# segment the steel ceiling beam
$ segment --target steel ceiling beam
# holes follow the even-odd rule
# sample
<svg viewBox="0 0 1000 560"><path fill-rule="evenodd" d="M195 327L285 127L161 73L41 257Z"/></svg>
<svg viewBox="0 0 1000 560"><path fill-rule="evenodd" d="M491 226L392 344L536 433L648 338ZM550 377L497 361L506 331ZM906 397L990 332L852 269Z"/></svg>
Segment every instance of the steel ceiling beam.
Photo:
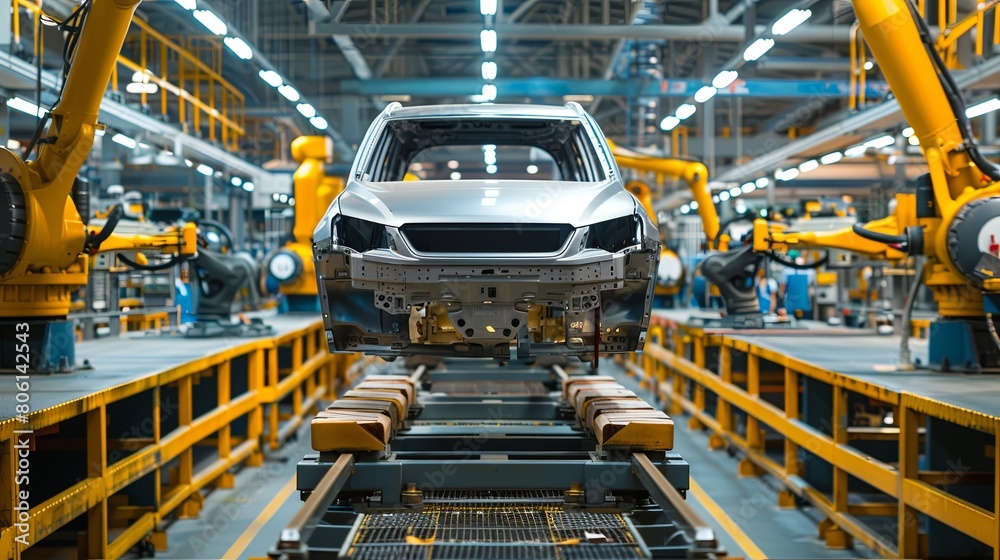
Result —
<svg viewBox="0 0 1000 560"><path fill-rule="evenodd" d="M689 97L706 83L700 80L680 79L650 81L637 78L625 80L541 78L502 78L495 81L500 97L556 97L569 95L669 97ZM476 77L457 77L453 78L402 78L342 81L339 95L410 95L414 97L449 97L479 93L483 81ZM842 98L850 96L850 83L845 80L776 80L759 79L738 82L731 87L718 93L718 97L819 98ZM885 94L888 86L883 82L869 81L867 95L877 98Z"/></svg>
<svg viewBox="0 0 1000 560"><path fill-rule="evenodd" d="M812 156L843 149L891 127L901 125L905 120L897 100L893 98L856 114L833 125L773 150L761 145L763 153L747 163L731 168L713 180L721 182L739 182L756 178L763 174L769 173L787 160L804 154ZM993 58L968 70L952 72L956 83L961 89L973 88L1000 74L1000 58ZM753 139L748 139L747 146L755 146Z"/></svg>
<svg viewBox="0 0 1000 560"><path fill-rule="evenodd" d="M588 24L520 24L498 23L495 27L501 43L509 39L570 40L600 40L637 39L712 42L744 42L746 29L741 25L727 25L712 20L699 25L645 25L637 26L616 24L610 25ZM422 38L427 39L478 39L482 27L481 23L404 23L400 24L315 22L310 28L310 34ZM802 25L783 37L790 42L846 43L849 39L849 25ZM295 33L290 34L274 33L271 37L298 37ZM758 26L758 32L764 32L767 26Z"/></svg>

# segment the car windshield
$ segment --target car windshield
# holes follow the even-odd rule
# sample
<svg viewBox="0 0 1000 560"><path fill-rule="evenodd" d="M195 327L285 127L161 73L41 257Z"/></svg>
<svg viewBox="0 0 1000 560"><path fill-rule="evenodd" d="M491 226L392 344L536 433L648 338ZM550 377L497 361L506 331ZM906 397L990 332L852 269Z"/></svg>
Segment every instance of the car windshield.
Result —
<svg viewBox="0 0 1000 560"><path fill-rule="evenodd" d="M528 118L482 118L433 118L389 120L379 138L372 146L372 152L367 161L364 180L371 182L385 182L402 181L406 174L425 180L516 179L548 181L598 182L608 179L587 128L579 120Z"/></svg>

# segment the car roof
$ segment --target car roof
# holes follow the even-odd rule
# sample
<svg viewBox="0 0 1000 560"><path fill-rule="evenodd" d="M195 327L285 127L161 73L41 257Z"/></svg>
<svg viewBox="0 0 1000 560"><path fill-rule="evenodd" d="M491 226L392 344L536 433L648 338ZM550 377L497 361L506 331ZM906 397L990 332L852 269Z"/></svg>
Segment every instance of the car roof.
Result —
<svg viewBox="0 0 1000 560"><path fill-rule="evenodd" d="M399 119L453 117L507 117L518 118L529 117L566 119L581 118L584 114L582 107L576 103L569 103L563 106L553 105L513 104L450 104L404 107L398 103L392 103L385 110L384 114L386 119Z"/></svg>

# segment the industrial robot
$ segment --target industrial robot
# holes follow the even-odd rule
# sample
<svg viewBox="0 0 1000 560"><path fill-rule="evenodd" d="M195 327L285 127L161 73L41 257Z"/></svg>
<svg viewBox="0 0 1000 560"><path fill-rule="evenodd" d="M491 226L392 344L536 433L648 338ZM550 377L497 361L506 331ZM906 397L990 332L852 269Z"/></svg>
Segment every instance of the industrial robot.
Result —
<svg viewBox="0 0 1000 560"><path fill-rule="evenodd" d="M894 212L886 218L832 232L793 232L764 220L755 221L752 242L718 256L720 277L765 256L781 256L792 248L843 249L891 262L911 257L919 259L918 279L932 291L940 317L931 324L929 335L929 367L943 371L979 372L1000 370L1000 340L992 317L1000 311L1000 214L1000 166L984 158L976 145L962 96L935 47L926 23L906 0L887 0L880 2L854 2L861 29L923 151L930 172L918 180L915 193L897 195ZM726 301L734 305L729 314L740 313L747 295L734 287Z"/></svg>
<svg viewBox="0 0 1000 560"><path fill-rule="evenodd" d="M320 312L320 308L313 256L312 233L333 200L345 188L342 180L326 173L326 166L332 157L332 141L327 136L302 136L293 141L291 147L292 157L301 164L293 176L294 197L296 201L293 237L286 245L267 258L267 270L280 284L279 290L285 297L290 312Z"/></svg>
<svg viewBox="0 0 1000 560"><path fill-rule="evenodd" d="M108 224L100 228L87 225L87 197L84 183L76 179L93 146L100 104L139 0L113 0L83 3L67 20L69 64L57 103L43 119L25 153L36 157L29 161L0 146L0 302L0 338L11 340L16 332L29 331L30 363L16 363L14 354L0 354L0 369L22 371L71 371L75 362L72 324L67 320L72 292L86 285L91 258L103 251L128 250L154 250L178 256L192 256L197 253L196 229L193 224L175 227L156 235L117 235Z"/></svg>

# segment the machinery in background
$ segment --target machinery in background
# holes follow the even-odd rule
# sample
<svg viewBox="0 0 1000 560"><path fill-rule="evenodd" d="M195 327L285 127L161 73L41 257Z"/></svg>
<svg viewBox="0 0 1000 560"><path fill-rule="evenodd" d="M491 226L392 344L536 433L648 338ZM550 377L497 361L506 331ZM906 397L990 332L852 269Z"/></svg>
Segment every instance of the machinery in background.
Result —
<svg viewBox="0 0 1000 560"><path fill-rule="evenodd" d="M664 241L665 236L661 231L661 246L659 262L657 266L654 291L654 306L661 308L673 308L675 303L675 296L680 293L685 279L685 269L677 253L668 247ZM659 229L648 185L640 181L632 181L625 186L633 194L646 210L651 219Z"/></svg>
<svg viewBox="0 0 1000 560"><path fill-rule="evenodd" d="M259 311L263 308L264 268L247 252L237 250L231 232L221 223L204 219L198 221L199 228L213 244L202 247L190 264L192 268L189 276L196 287L193 291L195 321L184 330L186 336L198 338L225 336L248 337L273 335L273 328L263 322L263 318L250 316L245 313Z"/></svg>
<svg viewBox="0 0 1000 560"><path fill-rule="evenodd" d="M266 336L274 331L258 317L249 317L243 313L261 311L263 304L262 267L255 259L235 246L234 237L228 227L216 221L201 218L195 213L183 212L149 212L145 206L140 193L121 190L113 192L111 187L108 194L119 194L119 201L103 212L97 211L95 222L111 223L115 230L147 235L176 226L181 219L192 220L197 227L197 253L182 262L175 260L150 264L149 259L139 251L116 251L103 253L97 257L93 267L105 271L123 268L149 273L172 269L177 265L185 269L180 276L190 280L189 298L181 298L186 316L194 319L181 330L190 337L241 336Z"/></svg>
<svg viewBox="0 0 1000 560"><path fill-rule="evenodd" d="M313 231L334 199L344 188L343 179L325 174L325 167L332 157L332 140L326 136L302 136L293 141L291 147L292 157L301 164L293 176L294 197L296 201L293 235L293 239L267 259L267 272L280 283L280 291L285 297L289 311L320 312L320 305L315 277L312 237Z"/></svg>
<svg viewBox="0 0 1000 560"><path fill-rule="evenodd" d="M642 172L648 172L686 181L694 198L698 203L698 212L701 217L708 242L707 249L716 249L719 242L720 221L712 200L711 193L708 188L708 172L703 163L693 160L650 156L623 148L608 140L609 145L619 167ZM669 239L664 239L657 271L655 294L657 307L673 307L674 298L681 290L687 275L682 262L676 253L668 247ZM640 181L632 181L626 187L640 202L655 222L656 214L652 206L651 194L648 185Z"/></svg>

